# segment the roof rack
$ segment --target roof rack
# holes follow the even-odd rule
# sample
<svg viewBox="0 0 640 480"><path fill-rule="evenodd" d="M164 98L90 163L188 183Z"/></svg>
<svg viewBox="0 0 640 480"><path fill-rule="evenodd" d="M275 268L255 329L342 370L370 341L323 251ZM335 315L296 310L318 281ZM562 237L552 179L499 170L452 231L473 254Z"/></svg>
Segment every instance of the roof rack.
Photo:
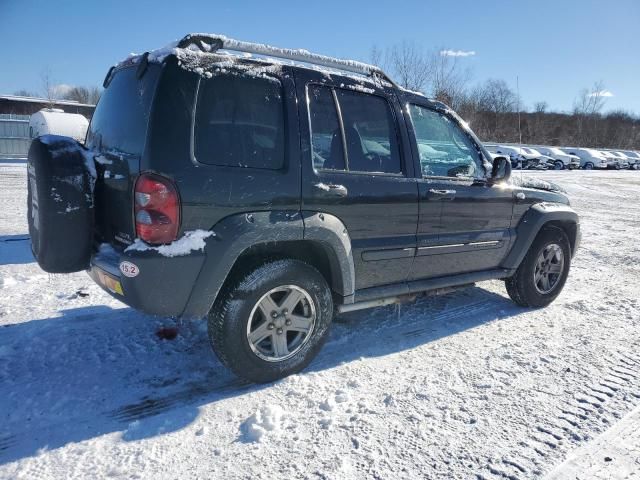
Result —
<svg viewBox="0 0 640 480"><path fill-rule="evenodd" d="M221 49L275 57L290 60L303 62L337 69L372 77L378 77L388 82L398 89L397 84L379 67L361 62L336 58L313 53L303 49L285 49L262 44L240 41L222 35L208 34L188 34L178 42L177 48L187 48L194 47L203 52L212 53Z"/></svg>

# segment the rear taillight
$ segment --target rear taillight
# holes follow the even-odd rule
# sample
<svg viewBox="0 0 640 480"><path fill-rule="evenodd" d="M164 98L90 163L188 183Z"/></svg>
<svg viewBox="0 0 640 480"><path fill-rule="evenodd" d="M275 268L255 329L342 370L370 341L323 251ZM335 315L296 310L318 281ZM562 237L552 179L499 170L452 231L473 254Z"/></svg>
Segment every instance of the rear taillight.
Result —
<svg viewBox="0 0 640 480"><path fill-rule="evenodd" d="M161 176L153 174L142 174L136 181L134 193L134 212L137 237L149 243L156 244L170 243L176 239L178 233L180 220L180 202L177 190L171 181Z"/></svg>

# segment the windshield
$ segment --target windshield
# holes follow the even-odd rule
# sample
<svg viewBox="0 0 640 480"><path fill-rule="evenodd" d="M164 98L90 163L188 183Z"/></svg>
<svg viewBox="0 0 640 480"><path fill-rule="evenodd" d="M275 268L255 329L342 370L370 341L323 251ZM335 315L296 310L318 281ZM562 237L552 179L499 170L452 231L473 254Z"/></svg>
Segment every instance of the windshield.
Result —
<svg viewBox="0 0 640 480"><path fill-rule="evenodd" d="M136 74L137 66L129 67L116 71L111 81L104 92L97 106L91 121L87 138L87 146L102 151L134 156L140 156L144 148L151 104L161 66L150 64L142 78L138 79Z"/></svg>

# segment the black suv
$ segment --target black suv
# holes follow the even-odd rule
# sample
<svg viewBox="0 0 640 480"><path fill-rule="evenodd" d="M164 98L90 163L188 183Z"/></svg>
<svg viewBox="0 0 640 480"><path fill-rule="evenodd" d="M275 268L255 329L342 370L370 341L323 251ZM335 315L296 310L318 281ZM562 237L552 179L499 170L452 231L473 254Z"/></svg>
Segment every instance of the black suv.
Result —
<svg viewBox="0 0 640 480"><path fill-rule="evenodd" d="M318 352L326 338L335 311L342 312L404 301L426 292L441 291L489 279L504 279L510 297L521 306L542 307L555 300L563 287L580 238L578 217L563 194L555 190L517 186L508 182L511 166L505 157L494 160L464 122L445 105L399 87L379 69L366 64L232 40L216 35L189 35L170 47L133 57L112 68L105 79L105 91L95 111L84 146L66 137L47 136L34 140L29 155L29 221L33 252L42 268L53 273L85 270L107 291L130 306L154 315L208 319L210 341L220 360L238 375L257 382L270 381L303 369Z"/></svg>

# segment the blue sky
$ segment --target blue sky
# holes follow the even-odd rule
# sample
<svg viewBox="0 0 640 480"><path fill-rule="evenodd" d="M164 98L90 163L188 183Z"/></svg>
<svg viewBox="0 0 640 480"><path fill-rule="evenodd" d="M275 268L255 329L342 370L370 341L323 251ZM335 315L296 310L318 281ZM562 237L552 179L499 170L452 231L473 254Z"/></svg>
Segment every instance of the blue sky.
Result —
<svg viewBox="0 0 640 480"><path fill-rule="evenodd" d="M514 88L518 75L522 100L529 109L535 101L544 100L555 110L570 110L578 91L601 79L613 96L607 99L606 109L622 108L640 114L640 0L553 0L521 1L435 0L383 2L333 1L300 2L230 1L225 2L192 0L181 2L140 1L133 0L77 1L0 0L0 93L12 93L19 89L42 91L41 73L48 69L55 83L74 85L99 85L110 65L134 52L141 52L161 46L189 32L216 32L245 40L306 49L329 55L367 60L372 44L384 47L407 39L427 49L442 48L477 52L459 60L473 69L473 83L492 78L504 78Z"/></svg>

